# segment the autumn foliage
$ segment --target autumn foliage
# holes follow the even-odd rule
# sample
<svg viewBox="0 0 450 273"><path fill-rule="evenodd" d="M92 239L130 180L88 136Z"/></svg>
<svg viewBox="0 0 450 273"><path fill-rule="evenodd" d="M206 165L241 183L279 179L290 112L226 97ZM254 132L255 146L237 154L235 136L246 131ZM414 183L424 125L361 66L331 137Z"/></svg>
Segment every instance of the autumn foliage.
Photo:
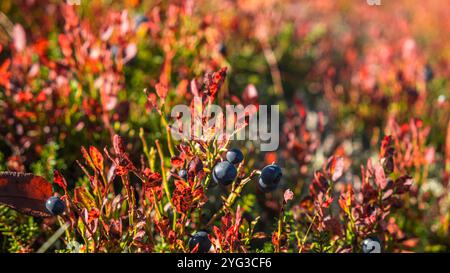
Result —
<svg viewBox="0 0 450 273"><path fill-rule="evenodd" d="M210 252L361 252L364 239L377 238L384 252L448 252L450 247L450 93L448 88L450 47L448 18L450 8L437 1L383 1L382 6L368 6L365 1L220 1L212 5L207 1L162 1L151 4L146 1L116 1L111 5L98 1L83 1L81 6L58 4L54 1L1 1L0 11L0 204L0 252L199 252L199 246L191 248L188 243L197 231L206 231L211 244ZM210 130L199 138L175 140L171 134L171 108L182 103L194 109L194 97L201 97L205 109L213 104L280 105L280 146L276 151L262 152L254 141L233 141L229 135L217 140ZM212 170L230 148L240 148L245 160L237 165L237 176L230 186L217 185L212 179ZM274 162L284 170L281 182L273 192L264 193L256 185L263 167ZM58 195L67 207L63 215L51 216L45 208L45 199Z"/></svg>

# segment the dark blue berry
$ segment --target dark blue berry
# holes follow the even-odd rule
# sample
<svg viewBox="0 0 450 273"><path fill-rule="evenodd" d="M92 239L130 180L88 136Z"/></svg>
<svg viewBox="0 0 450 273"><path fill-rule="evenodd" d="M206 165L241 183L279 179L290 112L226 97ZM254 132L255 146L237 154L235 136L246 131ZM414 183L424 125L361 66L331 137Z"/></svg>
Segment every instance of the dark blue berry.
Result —
<svg viewBox="0 0 450 273"><path fill-rule="evenodd" d="M258 181L258 185L261 190L265 192L270 192L276 189L280 181L282 176L282 172L280 167L276 165L268 165L262 169L260 177Z"/></svg>
<svg viewBox="0 0 450 273"><path fill-rule="evenodd" d="M52 197L51 197L47 200L45 205L47 210L53 215L59 215L63 213L65 209L65 203L58 197L54 196Z"/></svg>
<svg viewBox="0 0 450 273"><path fill-rule="evenodd" d="M198 246L198 252L203 253L205 253L209 251L211 247L211 242L208 237L208 233L204 231L200 231L196 233L190 238L189 245L190 250L192 250L194 249L197 244Z"/></svg>
<svg viewBox="0 0 450 273"><path fill-rule="evenodd" d="M183 179L186 180L187 180L188 176L188 172L184 169L182 169L178 172L178 176Z"/></svg>
<svg viewBox="0 0 450 273"><path fill-rule="evenodd" d="M238 164L242 162L244 158L243 153L238 149L231 149L226 153L226 157L227 161L228 161L233 164Z"/></svg>
<svg viewBox="0 0 450 273"><path fill-rule="evenodd" d="M213 181L220 184L225 185L225 186L230 184L234 181L237 176L237 170L235 166L229 162L228 161L224 161L219 163L214 167L212 174L213 180Z"/></svg>
<svg viewBox="0 0 450 273"><path fill-rule="evenodd" d="M424 73L424 77L426 81L427 82L431 81L433 79L434 75L432 68L428 65L426 65L423 72Z"/></svg>
<svg viewBox="0 0 450 273"><path fill-rule="evenodd" d="M223 55L224 56L228 55L227 54L227 48L225 44L224 43L220 43L218 49L219 53Z"/></svg>

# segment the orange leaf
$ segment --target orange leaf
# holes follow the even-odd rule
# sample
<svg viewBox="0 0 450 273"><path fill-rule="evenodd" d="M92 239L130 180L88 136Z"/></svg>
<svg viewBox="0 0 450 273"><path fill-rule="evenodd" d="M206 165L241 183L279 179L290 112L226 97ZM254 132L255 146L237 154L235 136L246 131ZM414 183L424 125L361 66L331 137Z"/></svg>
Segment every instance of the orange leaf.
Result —
<svg viewBox="0 0 450 273"><path fill-rule="evenodd" d="M168 91L168 87L161 83L159 83L155 85L156 92L159 97L163 100L166 98Z"/></svg>
<svg viewBox="0 0 450 273"><path fill-rule="evenodd" d="M104 166L103 161L103 157L99 150L93 146L90 146L89 151L94 165L99 171L103 172Z"/></svg>
<svg viewBox="0 0 450 273"><path fill-rule="evenodd" d="M81 149L81 151L86 162L92 169L95 169L95 166L89 154L85 148L85 147L82 146Z"/></svg>
<svg viewBox="0 0 450 273"><path fill-rule="evenodd" d="M181 167L183 166L184 162L185 161L181 158L177 156L171 158L171 162L172 166L176 168Z"/></svg>

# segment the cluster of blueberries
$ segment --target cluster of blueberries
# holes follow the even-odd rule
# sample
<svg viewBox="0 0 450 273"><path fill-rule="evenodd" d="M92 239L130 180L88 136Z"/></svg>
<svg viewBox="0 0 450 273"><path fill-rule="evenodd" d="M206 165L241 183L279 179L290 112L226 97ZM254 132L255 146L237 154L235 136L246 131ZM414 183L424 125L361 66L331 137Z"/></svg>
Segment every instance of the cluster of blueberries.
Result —
<svg viewBox="0 0 450 273"><path fill-rule="evenodd" d="M226 154L226 161L223 161L216 164L213 170L212 175L213 181L218 184L225 186L230 185L234 181L237 176L237 170L236 165L240 164L243 161L244 157L242 153L239 149L230 149ZM274 191L277 187L280 181L282 176L282 172L280 167L276 165L272 164L267 166L262 169L261 174L258 181L258 187L264 192L269 192Z"/></svg>
<svg viewBox="0 0 450 273"><path fill-rule="evenodd" d="M230 185L237 177L237 170L236 166L242 162L244 158L243 153L238 149L230 149L226 154L226 160L218 163L214 167L212 173L212 178L214 183L226 186ZM258 188L265 192L269 192L274 191L277 187L281 179L282 175L282 171L280 167L274 164L266 166L262 169L261 174L258 181ZM188 173L186 169L181 169L178 173L179 177L186 180L188 177Z"/></svg>
<svg viewBox="0 0 450 273"><path fill-rule="evenodd" d="M218 163L214 167L212 173L212 178L214 183L226 186L230 185L237 177L237 170L236 166L242 162L244 158L243 153L238 149L230 149L226 154L226 160ZM282 176L282 172L280 167L274 164L263 167L258 182L258 188L264 192L272 192L277 188ZM198 252L208 252L211 246L211 242L208 237L208 233L204 231L199 231L192 236L189 242L189 247L191 250L198 245ZM181 170L178 175L185 180L187 177L187 173L185 170Z"/></svg>

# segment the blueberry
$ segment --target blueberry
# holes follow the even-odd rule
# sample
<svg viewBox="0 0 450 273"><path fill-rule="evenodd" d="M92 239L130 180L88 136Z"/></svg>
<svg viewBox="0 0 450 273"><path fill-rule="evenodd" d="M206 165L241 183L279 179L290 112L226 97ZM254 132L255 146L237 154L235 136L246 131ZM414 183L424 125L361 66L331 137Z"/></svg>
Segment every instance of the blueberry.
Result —
<svg viewBox="0 0 450 273"><path fill-rule="evenodd" d="M434 74L432 68L428 65L426 65L423 72L424 76L424 77L426 81L427 82L431 81L434 77Z"/></svg>
<svg viewBox="0 0 450 273"><path fill-rule="evenodd" d="M51 197L47 200L45 205L47 210L53 215L59 215L63 213L65 209L65 203L58 197L54 196L52 197Z"/></svg>
<svg viewBox="0 0 450 273"><path fill-rule="evenodd" d="M225 44L224 43L220 43L218 49L219 53L223 55L224 56L228 55L227 54L227 48Z"/></svg>
<svg viewBox="0 0 450 273"><path fill-rule="evenodd" d="M227 161L228 161L233 164L238 164L242 162L244 158L243 153L238 149L231 149L226 153L226 157Z"/></svg>
<svg viewBox="0 0 450 273"><path fill-rule="evenodd" d="M381 253L381 245L380 241L376 238L367 238L363 241L362 245L362 249L363 253Z"/></svg>
<svg viewBox="0 0 450 273"><path fill-rule="evenodd" d="M229 162L228 161L224 161L217 164L216 165L213 170L212 175L214 182L224 185L228 185L232 183L237 176L237 170L235 166Z"/></svg>
<svg viewBox="0 0 450 273"><path fill-rule="evenodd" d="M280 167L276 165L268 165L262 169L260 177L258 181L258 185L261 190L265 192L270 192L276 189L281 179L282 175L282 171Z"/></svg>
<svg viewBox="0 0 450 273"><path fill-rule="evenodd" d="M178 176L183 179L186 180L187 180L188 176L188 172L184 169L182 169L178 172Z"/></svg>
<svg viewBox="0 0 450 273"><path fill-rule="evenodd" d="M189 241L189 246L190 250L193 250L197 244L198 246L198 252L203 253L204 253L208 252L211 247L211 242L208 237L208 233L204 231L199 231L192 236Z"/></svg>

